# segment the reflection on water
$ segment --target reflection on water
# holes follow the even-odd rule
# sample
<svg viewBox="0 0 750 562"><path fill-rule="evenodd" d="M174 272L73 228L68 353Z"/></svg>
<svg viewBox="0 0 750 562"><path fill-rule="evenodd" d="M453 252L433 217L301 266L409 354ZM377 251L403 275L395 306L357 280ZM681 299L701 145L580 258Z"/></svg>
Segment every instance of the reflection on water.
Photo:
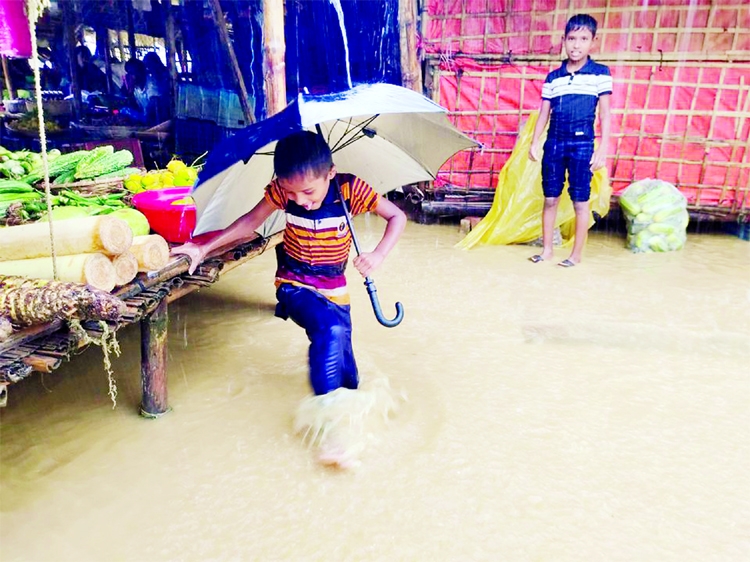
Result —
<svg viewBox="0 0 750 562"><path fill-rule="evenodd" d="M453 249L460 236L454 227L409 225L404 238L375 277L385 311L398 299L407 308L403 325L389 331L377 324L360 281L351 275L355 348L363 377L385 377L409 398L386 430L377 431L357 470L343 473L320 468L292 432L292 414L306 394L306 340L300 328L273 318L272 252L228 274L218 285L171 305L169 363L171 413L156 422L139 418L139 338L135 327L120 332L123 355L114 364L120 395L112 412L99 350L90 350L51 375L36 376L11 388L9 407L2 411L0 534L3 561L198 560L745 560L749 554L750 378L750 243L726 236L692 236L684 252L665 255L632 255L623 248L623 239L594 233L582 265L571 269L527 262L527 247L484 247L467 253ZM383 223L367 216L359 221L363 246L373 247Z"/></svg>

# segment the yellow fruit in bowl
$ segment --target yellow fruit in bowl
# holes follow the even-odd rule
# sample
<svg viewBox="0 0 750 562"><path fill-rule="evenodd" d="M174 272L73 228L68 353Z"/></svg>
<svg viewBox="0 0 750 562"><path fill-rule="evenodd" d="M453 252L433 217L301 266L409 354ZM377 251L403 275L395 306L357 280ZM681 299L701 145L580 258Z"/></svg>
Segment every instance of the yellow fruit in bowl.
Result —
<svg viewBox="0 0 750 562"><path fill-rule="evenodd" d="M166 166L169 171L176 174L180 171L189 168L186 164L180 160L176 159L172 159Z"/></svg>
<svg viewBox="0 0 750 562"><path fill-rule="evenodd" d="M192 197L188 196L171 202L170 204L173 205L194 205L194 201Z"/></svg>
<svg viewBox="0 0 750 562"><path fill-rule="evenodd" d="M138 193L145 190L141 183L140 179L133 180L127 179L124 183L125 188L132 193Z"/></svg>
<svg viewBox="0 0 750 562"><path fill-rule="evenodd" d="M150 172L142 177L141 181L144 186L151 189L153 185L160 182L160 177L154 173Z"/></svg>
<svg viewBox="0 0 750 562"><path fill-rule="evenodd" d="M179 171L174 174L174 186L192 186L194 182L185 171Z"/></svg>

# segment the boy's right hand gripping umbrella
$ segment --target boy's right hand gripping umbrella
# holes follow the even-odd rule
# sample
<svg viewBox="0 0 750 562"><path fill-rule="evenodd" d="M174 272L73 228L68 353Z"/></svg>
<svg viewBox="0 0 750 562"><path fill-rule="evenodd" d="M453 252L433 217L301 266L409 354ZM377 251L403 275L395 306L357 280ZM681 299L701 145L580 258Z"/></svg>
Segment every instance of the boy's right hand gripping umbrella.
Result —
<svg viewBox="0 0 750 562"><path fill-rule="evenodd" d="M192 193L197 209L197 222L194 235L224 229L253 208L264 195L264 189L273 180L273 151L277 140L302 130L320 131L333 151L333 159L338 172L355 174L381 194L407 184L434 180L439 169L446 160L461 150L477 147L477 143L456 129L447 118L446 109L412 90L388 84L360 85L347 91L321 95L299 94L297 99L276 115L247 127L234 136L219 143L210 154ZM395 326L402 320L403 308L397 303L397 317L390 321L382 315L373 281L367 277L365 283L378 319L384 326ZM347 217L356 251L360 252L348 212Z"/></svg>
<svg viewBox="0 0 750 562"><path fill-rule="evenodd" d="M386 318L382 311L377 294L377 290L374 281L371 277L367 276L364 283L366 287L376 319L385 327L394 327L400 324L404 317L403 306L400 302L395 302L396 316L392 319ZM356 233L353 227L353 223L350 211L344 198L337 181L335 180L344 211L347 224L351 234L356 253L358 256L362 253Z"/></svg>

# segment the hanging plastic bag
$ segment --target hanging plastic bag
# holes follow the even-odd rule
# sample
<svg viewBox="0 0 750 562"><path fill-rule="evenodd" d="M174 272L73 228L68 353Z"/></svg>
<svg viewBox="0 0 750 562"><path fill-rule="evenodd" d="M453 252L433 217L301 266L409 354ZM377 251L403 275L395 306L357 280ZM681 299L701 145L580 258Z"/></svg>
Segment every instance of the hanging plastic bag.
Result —
<svg viewBox="0 0 750 562"><path fill-rule="evenodd" d="M487 215L456 247L468 249L480 244L499 245L529 243L542 236L542 215L544 199L541 183L541 163L531 161L528 156L538 113L533 111L520 134L511 155L499 174L498 183L492 207ZM611 191L605 167L594 172L591 187L590 209L603 217L609 212ZM560 228L564 238L570 239L574 231L575 212L567 190L567 181L558 208L555 226ZM590 226L594 223L592 215Z"/></svg>
<svg viewBox="0 0 750 562"><path fill-rule="evenodd" d="M689 220L686 197L673 185L660 180L646 179L632 183L620 196L619 202L625 216L628 228L627 247L634 252L664 252L682 249L686 241L686 230Z"/></svg>

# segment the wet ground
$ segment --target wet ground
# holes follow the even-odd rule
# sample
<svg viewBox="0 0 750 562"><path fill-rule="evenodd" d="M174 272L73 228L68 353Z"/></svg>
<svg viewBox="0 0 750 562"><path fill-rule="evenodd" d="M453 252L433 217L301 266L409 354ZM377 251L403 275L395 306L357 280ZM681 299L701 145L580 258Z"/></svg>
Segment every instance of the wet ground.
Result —
<svg viewBox="0 0 750 562"><path fill-rule="evenodd" d="M138 329L134 326L119 332L123 355L113 364L120 392L117 409L112 410L99 350L88 351L51 375L36 375L10 389L9 406L0 413L0 557L1 561L286 560L742 561L750 558L750 243L720 234L691 235L686 250L675 254L632 255L619 234L592 233L582 265L569 269L527 262L529 247L483 247L466 253L452 248L461 237L455 226L409 224L403 239L375 277L384 311L390 316L394 300L403 301L407 317L399 328L385 329L374 320L364 289L351 270L355 349L364 381L385 378L409 399L386 427L377 427L356 471L322 469L291 430L292 413L307 393L305 334L297 327L273 317L272 252L228 274L219 284L170 305L169 388L172 413L154 422L136 416L140 397ZM373 246L382 224L370 216L359 221L363 246Z"/></svg>

